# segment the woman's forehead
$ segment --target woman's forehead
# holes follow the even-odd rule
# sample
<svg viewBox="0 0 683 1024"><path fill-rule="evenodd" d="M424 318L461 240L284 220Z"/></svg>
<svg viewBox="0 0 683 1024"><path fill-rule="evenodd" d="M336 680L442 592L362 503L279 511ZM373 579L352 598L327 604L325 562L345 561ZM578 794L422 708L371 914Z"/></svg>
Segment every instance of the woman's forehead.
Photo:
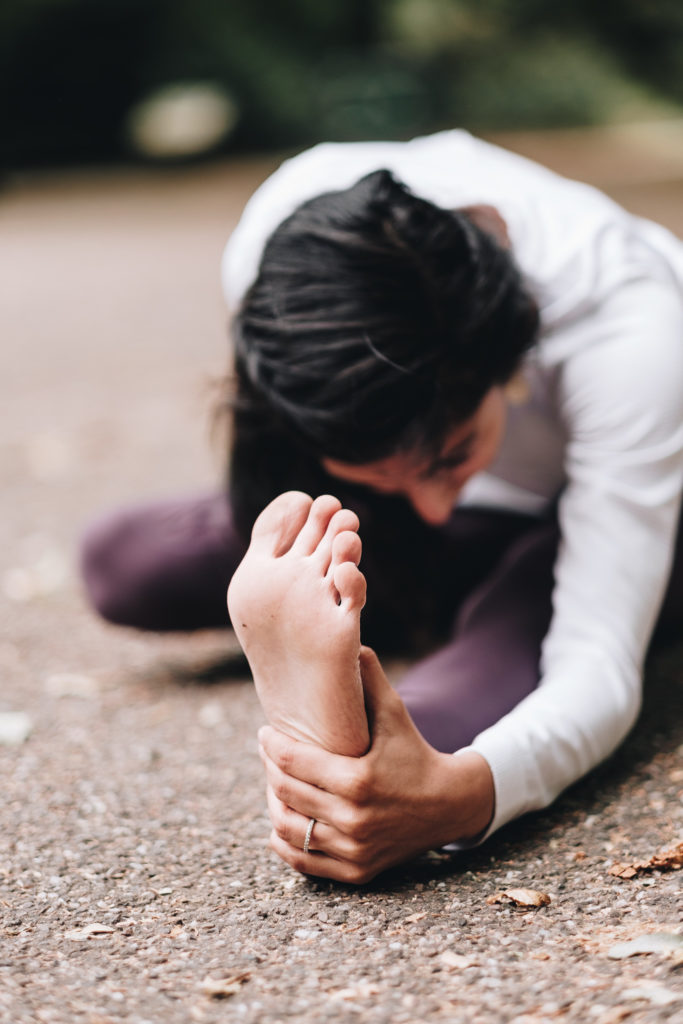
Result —
<svg viewBox="0 0 683 1024"><path fill-rule="evenodd" d="M461 453L465 457L468 449L476 438L477 414L471 419L454 427L446 436L437 453L431 455L417 449L392 454L384 458L361 464L345 463L337 459L323 458L323 467L335 477L357 483L370 483L380 480L388 480L416 474L428 475L432 468L437 468L440 459Z"/></svg>
<svg viewBox="0 0 683 1024"><path fill-rule="evenodd" d="M323 466L327 472L339 479L357 483L370 483L380 480L387 480L415 473L420 464L417 456L413 453L396 453L385 458L358 465L327 458L323 458ZM421 456L422 463L427 461L425 457Z"/></svg>

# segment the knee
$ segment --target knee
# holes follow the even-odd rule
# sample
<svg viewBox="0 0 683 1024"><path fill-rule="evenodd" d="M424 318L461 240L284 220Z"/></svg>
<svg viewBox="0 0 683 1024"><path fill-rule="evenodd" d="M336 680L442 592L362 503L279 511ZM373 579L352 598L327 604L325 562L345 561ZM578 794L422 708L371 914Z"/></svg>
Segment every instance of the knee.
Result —
<svg viewBox="0 0 683 1024"><path fill-rule="evenodd" d="M134 596L124 568L128 560L125 555L127 528L127 515L119 512L96 521L86 529L80 543L79 562L81 576L88 601L97 613L107 621L120 625L136 625L134 610Z"/></svg>

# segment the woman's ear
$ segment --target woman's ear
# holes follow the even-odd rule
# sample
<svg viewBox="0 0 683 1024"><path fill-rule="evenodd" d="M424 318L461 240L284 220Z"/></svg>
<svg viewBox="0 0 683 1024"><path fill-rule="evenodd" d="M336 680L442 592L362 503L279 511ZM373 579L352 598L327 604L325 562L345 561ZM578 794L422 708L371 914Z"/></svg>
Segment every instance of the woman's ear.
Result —
<svg viewBox="0 0 683 1024"><path fill-rule="evenodd" d="M472 222L484 231L491 235L505 248L510 248L511 244L506 222L499 212L495 207L485 204L474 204L474 205L461 208L461 212L465 214Z"/></svg>
<svg viewBox="0 0 683 1024"><path fill-rule="evenodd" d="M520 369L503 387L503 391L506 399L509 405L515 406L524 405L529 399L531 394L528 382Z"/></svg>

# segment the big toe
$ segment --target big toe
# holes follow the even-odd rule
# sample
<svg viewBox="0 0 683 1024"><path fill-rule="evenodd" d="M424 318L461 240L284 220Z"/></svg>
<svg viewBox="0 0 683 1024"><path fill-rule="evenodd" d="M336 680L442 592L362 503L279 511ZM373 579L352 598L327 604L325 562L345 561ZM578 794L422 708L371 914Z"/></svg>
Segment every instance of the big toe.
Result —
<svg viewBox="0 0 683 1024"><path fill-rule="evenodd" d="M308 518L313 501L309 495L298 491L289 491L278 496L262 511L255 522L252 532L252 545L268 549L269 553L277 557L287 552L292 546Z"/></svg>

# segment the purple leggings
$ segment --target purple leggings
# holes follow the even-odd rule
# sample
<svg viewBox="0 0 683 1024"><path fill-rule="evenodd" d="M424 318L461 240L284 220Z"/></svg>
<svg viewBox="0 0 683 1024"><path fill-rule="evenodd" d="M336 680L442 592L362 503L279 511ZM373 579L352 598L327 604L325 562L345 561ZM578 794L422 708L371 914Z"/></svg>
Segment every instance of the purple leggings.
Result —
<svg viewBox="0 0 683 1024"><path fill-rule="evenodd" d="M478 733L502 717L538 686L540 647L550 621L554 563L559 533L554 517L546 520L481 509L457 509L444 529L427 528L396 506L373 515L359 507L364 545L362 568L368 580L368 602L362 616L362 639L380 650L397 650L404 639L412 649L437 645L435 651L414 663L397 687L419 731L437 749L448 752L468 744ZM82 571L90 601L103 617L117 624L158 631L190 630L228 626L225 589L245 550L232 525L228 500L219 494L205 497L126 510L95 523L85 536L82 549ZM670 628L683 604L683 557L678 556L659 626Z"/></svg>

